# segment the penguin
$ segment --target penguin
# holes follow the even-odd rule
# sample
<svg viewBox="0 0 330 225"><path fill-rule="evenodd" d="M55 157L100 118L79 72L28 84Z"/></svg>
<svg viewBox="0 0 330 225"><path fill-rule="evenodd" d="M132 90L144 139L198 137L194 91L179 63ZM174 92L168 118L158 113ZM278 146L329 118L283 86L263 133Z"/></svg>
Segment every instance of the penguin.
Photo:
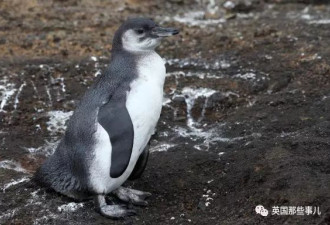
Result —
<svg viewBox="0 0 330 225"><path fill-rule="evenodd" d="M80 200L93 197L98 211L105 217L114 218L120 218L136 214L134 210L122 205L106 204L105 196L111 193L117 196L120 200L143 206L148 204L146 200L150 193L123 187L123 183L129 179L135 179L141 176L147 163L149 152L149 141L154 131L162 110L163 89L166 71L163 59L154 51L164 37L172 36L179 33L178 29L160 27L153 20L144 18L129 19L120 26L114 35L111 53L110 64L86 92L83 96L67 124L67 128L54 153L40 167L36 172L34 177L37 182L62 194L72 198Z"/></svg>

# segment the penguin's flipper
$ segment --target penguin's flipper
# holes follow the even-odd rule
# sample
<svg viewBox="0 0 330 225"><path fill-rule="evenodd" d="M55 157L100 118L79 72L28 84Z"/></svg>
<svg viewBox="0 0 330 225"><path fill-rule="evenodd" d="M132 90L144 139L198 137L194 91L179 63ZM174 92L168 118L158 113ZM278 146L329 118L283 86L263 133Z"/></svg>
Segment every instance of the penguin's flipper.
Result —
<svg viewBox="0 0 330 225"><path fill-rule="evenodd" d="M131 174L128 179L130 180L134 180L140 178L146 167L149 156L150 142L149 142L147 146L146 146L144 150L141 154Z"/></svg>
<svg viewBox="0 0 330 225"><path fill-rule="evenodd" d="M150 197L152 194L148 192L145 192L129 188L121 187L112 192L115 195L121 200L125 202L129 202L135 205L142 206L147 206L148 204L148 202L146 200L146 198Z"/></svg>
<svg viewBox="0 0 330 225"><path fill-rule="evenodd" d="M134 135L134 131L133 124L127 109L125 106L115 106L110 103L107 103L100 108L98 116L98 121L102 127L106 130L110 138L112 148L111 157L111 167L109 173L112 178L116 178L122 175L126 169L129 163L131 156L133 147Z"/></svg>
<svg viewBox="0 0 330 225"><path fill-rule="evenodd" d="M109 218L116 219L123 218L129 216L136 215L136 214L135 210L129 209L126 208L128 207L121 205L107 205L105 200L105 196L103 195L98 195L96 196L95 197L95 202L97 209L101 214L102 215Z"/></svg>

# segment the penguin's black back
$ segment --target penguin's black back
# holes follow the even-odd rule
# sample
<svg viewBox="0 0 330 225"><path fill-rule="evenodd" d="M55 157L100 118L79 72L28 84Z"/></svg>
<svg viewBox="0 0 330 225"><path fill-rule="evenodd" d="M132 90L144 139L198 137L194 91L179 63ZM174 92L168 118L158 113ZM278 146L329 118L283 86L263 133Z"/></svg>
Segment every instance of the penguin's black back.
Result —
<svg viewBox="0 0 330 225"><path fill-rule="evenodd" d="M133 126L128 113L123 117L125 113L126 92L129 91L129 84L137 77L136 68L136 56L123 50L116 50L113 53L108 67L91 87L87 90L67 124L67 129L64 136L57 147L54 154L46 160L44 164L39 168L35 175L35 180L45 186L53 188L61 193L72 190L84 191L89 189L88 177L90 164L93 159L93 153L96 142L94 135L97 130L96 122L101 122L109 133L111 129L116 129L115 134L125 133L125 143L124 149L127 151L122 151L122 143L117 144L112 150L112 163L117 164L112 171L112 176L119 176L126 168L131 154L134 135ZM123 126L114 125L118 116L128 122ZM119 105L123 110L111 110L111 108L118 108ZM108 117L103 116L110 112ZM121 129L130 129L125 131ZM116 140L110 140L116 143Z"/></svg>

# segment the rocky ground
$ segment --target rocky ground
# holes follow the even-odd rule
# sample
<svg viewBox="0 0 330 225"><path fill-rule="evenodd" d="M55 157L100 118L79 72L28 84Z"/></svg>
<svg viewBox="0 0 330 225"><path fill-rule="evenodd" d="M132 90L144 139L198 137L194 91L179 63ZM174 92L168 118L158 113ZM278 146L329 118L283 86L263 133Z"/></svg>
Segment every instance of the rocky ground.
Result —
<svg viewBox="0 0 330 225"><path fill-rule="evenodd" d="M330 62L330 5L325 1L274 0L190 1L186 0L156 1L141 0L111 1L64 0L42 1L5 0L0 2L0 189L0 224L7 224L330 224ZM92 201L78 202L37 186L30 179L34 171L53 150L65 129L65 124L83 93L108 64L113 33L123 20L135 16L153 17L160 24L177 27L181 30L180 35L164 41L157 51L166 59L168 74L165 87L164 105L156 136L152 142L152 151L147 168L142 178L125 185L154 193L147 208L134 207L139 215L122 220L112 221L97 214ZM320 215L272 215L273 206L306 206L319 207ZM270 211L266 217L256 214L255 207L260 204ZM109 195L109 201L119 201Z"/></svg>

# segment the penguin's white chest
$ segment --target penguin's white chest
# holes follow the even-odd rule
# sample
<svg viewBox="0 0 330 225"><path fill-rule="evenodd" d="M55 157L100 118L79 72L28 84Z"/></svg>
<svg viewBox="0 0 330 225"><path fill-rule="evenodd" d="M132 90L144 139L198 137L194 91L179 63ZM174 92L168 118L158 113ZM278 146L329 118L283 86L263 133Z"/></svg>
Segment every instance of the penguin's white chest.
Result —
<svg viewBox="0 0 330 225"><path fill-rule="evenodd" d="M108 193L120 187L127 179L130 175L141 153L147 145L150 138L153 133L161 113L163 94L163 88L165 77L165 68L163 59L156 53L153 53L142 57L137 61L138 77L130 84L130 89L127 93L126 103L126 107L133 123L134 135L132 154L127 168L123 174L117 178L110 177L111 159L112 146L111 144L109 135L101 125L97 123L97 131L95 135L97 142L95 149L94 161L91 166L90 171L90 179L93 190L98 193Z"/></svg>
<svg viewBox="0 0 330 225"><path fill-rule="evenodd" d="M126 105L134 127L134 136L132 156L132 160L136 160L147 144L150 138L153 133L160 116L162 106L164 81L166 72L163 59L156 53L151 53L139 59L137 63L138 77L130 84L130 90L127 95Z"/></svg>

